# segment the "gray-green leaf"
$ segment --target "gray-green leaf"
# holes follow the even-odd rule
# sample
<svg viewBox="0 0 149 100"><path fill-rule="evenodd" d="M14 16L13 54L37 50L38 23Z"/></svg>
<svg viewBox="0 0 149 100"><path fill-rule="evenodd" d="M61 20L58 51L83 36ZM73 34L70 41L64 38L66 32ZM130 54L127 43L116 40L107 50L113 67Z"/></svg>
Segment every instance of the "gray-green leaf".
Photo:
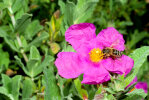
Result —
<svg viewBox="0 0 149 100"><path fill-rule="evenodd" d="M145 46L143 47L142 47L138 49L136 49L133 53L129 55L134 61L134 64L133 71L125 80L126 85L124 86L126 86L134 79L138 72L140 68L146 59L149 54L149 46Z"/></svg>
<svg viewBox="0 0 149 100"><path fill-rule="evenodd" d="M44 99L47 100L61 100L61 98L60 94L59 89L56 82L56 77L55 77L53 68L52 67L54 66L50 66L50 68L45 68L44 70L45 84L45 92Z"/></svg>

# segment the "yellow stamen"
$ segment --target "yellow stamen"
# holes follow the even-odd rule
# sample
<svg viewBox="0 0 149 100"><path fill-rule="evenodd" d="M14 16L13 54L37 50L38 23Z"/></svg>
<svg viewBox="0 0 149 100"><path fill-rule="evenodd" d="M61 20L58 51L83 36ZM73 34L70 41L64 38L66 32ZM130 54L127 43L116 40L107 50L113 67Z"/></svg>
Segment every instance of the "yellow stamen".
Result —
<svg viewBox="0 0 149 100"><path fill-rule="evenodd" d="M92 62L98 62L103 59L103 55L104 55L101 49L97 48L92 49L89 53L90 59Z"/></svg>

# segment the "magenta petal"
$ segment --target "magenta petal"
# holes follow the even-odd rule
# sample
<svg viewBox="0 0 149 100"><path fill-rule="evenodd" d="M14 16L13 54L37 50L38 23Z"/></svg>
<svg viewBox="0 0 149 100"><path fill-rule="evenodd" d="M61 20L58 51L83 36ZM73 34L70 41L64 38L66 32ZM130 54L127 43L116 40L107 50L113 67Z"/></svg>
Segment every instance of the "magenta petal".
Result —
<svg viewBox="0 0 149 100"><path fill-rule="evenodd" d="M60 52L58 55L58 57L55 62L55 64L58 70L58 74L65 78L69 79L70 78L75 78L79 76L83 71L82 71L83 69L81 65L81 61L78 55L76 54L78 53L72 52Z"/></svg>
<svg viewBox="0 0 149 100"><path fill-rule="evenodd" d="M93 38L90 42L82 44L77 50L77 54L78 53L83 57L89 56L89 51L90 53L91 49L98 48L102 50L103 48L102 44L99 42L98 42L96 38L94 40Z"/></svg>
<svg viewBox="0 0 149 100"><path fill-rule="evenodd" d="M135 86L136 89L143 89L146 94L148 90L148 86L146 82L138 82Z"/></svg>
<svg viewBox="0 0 149 100"><path fill-rule="evenodd" d="M123 56L121 58L117 58L114 60L111 58L107 58L110 59L113 61L113 66L105 66L105 67L108 71L122 75L123 74L127 75L131 70L134 64L134 63L133 59L125 55L121 55Z"/></svg>
<svg viewBox="0 0 149 100"><path fill-rule="evenodd" d="M121 51L124 51L125 47L124 44L125 42L123 38L122 34L119 33L116 29L112 27L108 27L107 29L103 29L98 35L97 38L99 42L102 42L104 47L111 47Z"/></svg>
<svg viewBox="0 0 149 100"><path fill-rule="evenodd" d="M95 65L97 64L93 65L95 64L88 64L88 66L87 66L85 71L84 69L83 81L80 83L89 84L99 84L107 81L110 80L110 75L108 71L102 66L102 63L99 64Z"/></svg>
<svg viewBox="0 0 149 100"><path fill-rule="evenodd" d="M96 29L94 25L90 23L82 23L78 24L72 25L66 30L65 35L66 42L67 40L72 46L76 51L82 44L83 44L90 41L91 40L96 37L95 31Z"/></svg>

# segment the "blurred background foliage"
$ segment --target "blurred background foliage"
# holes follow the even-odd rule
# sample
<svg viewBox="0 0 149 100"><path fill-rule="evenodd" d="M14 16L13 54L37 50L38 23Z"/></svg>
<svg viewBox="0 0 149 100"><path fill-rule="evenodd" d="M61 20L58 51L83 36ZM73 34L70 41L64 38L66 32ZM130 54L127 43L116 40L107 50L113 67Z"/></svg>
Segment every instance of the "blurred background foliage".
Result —
<svg viewBox="0 0 149 100"><path fill-rule="evenodd" d="M57 74L57 70L54 65L54 61L58 52L63 51L74 51L72 47L65 41L64 35L66 30L70 25L85 22L94 23L97 29L96 32L97 34L104 28L112 26L116 28L119 32L123 34L126 42L126 47L125 54L129 54L133 52L136 48L149 45L149 0L0 0L0 100L44 100L58 100L62 99L71 100L76 100L88 98L91 100L96 92L98 86L84 85L82 86L79 80L77 79L74 80L70 79L67 80L62 78ZM145 61L137 75L139 81L145 81L149 83L149 58L145 60ZM79 78L81 81L81 76Z"/></svg>

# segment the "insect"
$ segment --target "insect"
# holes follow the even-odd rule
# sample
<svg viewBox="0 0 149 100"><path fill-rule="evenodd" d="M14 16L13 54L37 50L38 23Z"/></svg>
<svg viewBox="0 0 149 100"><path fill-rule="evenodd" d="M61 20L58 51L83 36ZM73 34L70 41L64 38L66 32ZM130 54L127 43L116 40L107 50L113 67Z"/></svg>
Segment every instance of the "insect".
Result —
<svg viewBox="0 0 149 100"><path fill-rule="evenodd" d="M109 57L114 58L112 59L118 58L122 56L122 52L110 47L106 47L106 48L102 50L102 51L104 55L104 59L108 58Z"/></svg>

